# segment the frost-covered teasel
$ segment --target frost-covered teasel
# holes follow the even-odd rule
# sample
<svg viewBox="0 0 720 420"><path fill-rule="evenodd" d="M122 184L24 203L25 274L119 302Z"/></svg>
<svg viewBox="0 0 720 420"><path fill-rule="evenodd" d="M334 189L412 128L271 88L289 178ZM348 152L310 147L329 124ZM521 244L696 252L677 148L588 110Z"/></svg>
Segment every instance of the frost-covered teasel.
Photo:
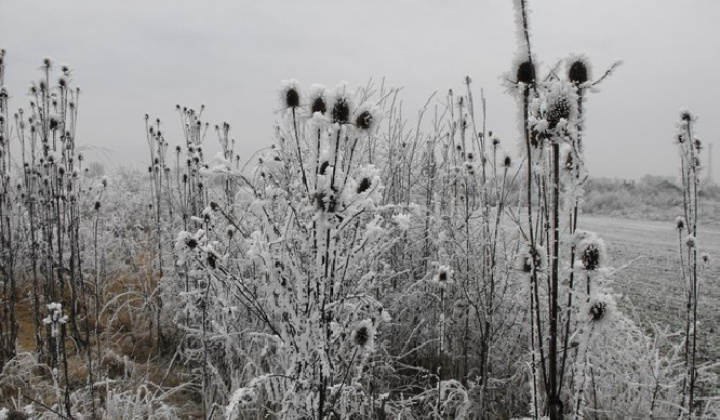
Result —
<svg viewBox="0 0 720 420"><path fill-rule="evenodd" d="M581 87L592 79L592 69L588 57L584 54L580 54L576 55L571 55L566 62L568 80L576 86Z"/></svg>
<svg viewBox="0 0 720 420"><path fill-rule="evenodd" d="M315 84L311 86L308 95L310 117L316 113L318 113L324 116L327 112L330 99L330 96L326 87L322 85Z"/></svg>
<svg viewBox="0 0 720 420"><path fill-rule="evenodd" d="M581 316L580 320L593 326L593 332L597 334L614 322L617 317L617 309L615 299L611 294L601 292L593 294L589 297L581 309Z"/></svg>
<svg viewBox="0 0 720 420"><path fill-rule="evenodd" d="M355 113L354 122L356 128L362 132L373 133L376 129L381 119L381 114L379 109L374 104L366 103L359 106Z"/></svg>
<svg viewBox="0 0 720 420"><path fill-rule="evenodd" d="M682 231L686 226L686 222L684 217L682 216L678 216L677 218L676 216L675 223L676 229Z"/></svg>
<svg viewBox="0 0 720 420"><path fill-rule="evenodd" d="M351 334L351 338L353 345L364 351L373 352L375 345L375 337L377 332L371 319L366 319L357 323Z"/></svg>
<svg viewBox="0 0 720 420"><path fill-rule="evenodd" d="M522 273L528 275L534 275L532 274L546 271L548 267L548 257L546 248L542 246L537 246L533 249L530 245L525 245L517 259L516 269Z"/></svg>
<svg viewBox="0 0 720 420"><path fill-rule="evenodd" d="M603 241L595 236L593 236L580 242L577 248L577 259L574 265L578 268L589 271L594 271L604 267L606 258L606 249Z"/></svg>
<svg viewBox="0 0 720 420"><path fill-rule="evenodd" d="M444 265L439 265L434 271L432 279L433 283L442 287L445 287L454 283L454 270L448 266Z"/></svg>
<svg viewBox="0 0 720 420"><path fill-rule="evenodd" d="M333 96L331 112L331 121L340 125L349 124L353 109L352 93L347 90L347 83L342 83L336 87Z"/></svg>
<svg viewBox="0 0 720 420"><path fill-rule="evenodd" d="M281 83L281 87L279 91L279 105L281 110L287 109L291 109L293 110L299 108L303 105L303 99L301 90L298 81L294 79L284 80Z"/></svg>
<svg viewBox="0 0 720 420"><path fill-rule="evenodd" d="M689 248L696 248L697 246L697 240L695 236L691 234L691 235L686 236L685 241L684 239L685 245Z"/></svg>
<svg viewBox="0 0 720 420"><path fill-rule="evenodd" d="M710 256L708 253L704 252L701 255L701 259L704 264L706 265L710 263Z"/></svg>

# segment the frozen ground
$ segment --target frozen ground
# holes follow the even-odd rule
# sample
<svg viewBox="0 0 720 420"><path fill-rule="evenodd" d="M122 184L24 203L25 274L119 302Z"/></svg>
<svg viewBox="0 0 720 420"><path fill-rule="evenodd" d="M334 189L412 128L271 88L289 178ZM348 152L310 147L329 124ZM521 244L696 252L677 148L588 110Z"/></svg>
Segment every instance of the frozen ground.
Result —
<svg viewBox="0 0 720 420"><path fill-rule="evenodd" d="M685 318L684 303L685 290L680 271L678 233L672 220L666 222L646 221L583 215L580 221L580 228L597 232L606 243L610 258L609 264L617 268L624 267L615 274L615 290L629 298L630 302L623 300L623 309L629 312L634 304L637 315L633 317L644 322L650 320L670 326L672 330L679 330L683 327ZM698 235L699 253L706 252L710 255L710 263L705 267L700 263L699 280L699 314L700 324L698 331L699 354L703 360L720 360L720 336L717 329L720 324L720 257L720 230L700 226Z"/></svg>

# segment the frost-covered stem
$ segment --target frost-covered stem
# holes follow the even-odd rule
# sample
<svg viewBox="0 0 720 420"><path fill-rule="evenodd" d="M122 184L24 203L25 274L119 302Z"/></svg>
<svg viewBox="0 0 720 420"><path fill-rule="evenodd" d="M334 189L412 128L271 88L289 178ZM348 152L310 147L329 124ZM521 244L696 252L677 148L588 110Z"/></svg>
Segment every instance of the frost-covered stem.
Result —
<svg viewBox="0 0 720 420"><path fill-rule="evenodd" d="M207 280L207 285L202 297L201 308L201 323L202 339L203 357L202 380L202 401L203 419L211 419L211 414L213 402L210 397L212 394L210 390L212 386L212 379L210 375L210 350L208 347L208 333L207 329L208 317L207 309L209 304L212 276L208 273Z"/></svg>
<svg viewBox="0 0 720 420"><path fill-rule="evenodd" d="M577 369L580 376L579 380L576 380L575 407L574 420L580 420L584 418L583 406L586 404L585 391L585 384L587 380L587 376L586 371L588 363L588 357L589 343L591 339L595 324L591 323L587 338L584 342L582 350L582 360Z"/></svg>
<svg viewBox="0 0 720 420"><path fill-rule="evenodd" d="M485 401L485 395L489 376L489 358L493 310L494 312L496 253L498 228L505 200L502 196L505 184L505 176L503 180L503 185L500 196L497 201L494 233L491 237L490 220L490 202L487 189L488 182L487 165L485 157L486 150L485 145L486 103L481 90L481 98L483 121L483 131L482 136L479 140L479 153L481 165L481 202L483 206L483 219L482 242L483 255L482 260L482 278L487 279L489 284L489 291L486 296L485 309L485 318L481 332L481 346L480 374L482 378L482 400ZM469 113L472 119L473 132L476 137L477 129L474 111L474 103L470 86L470 78L466 77ZM468 240L468 247L466 252L470 255L469 240L470 235L469 226L469 199L466 186L466 236ZM497 148L493 147L493 176L497 181L497 158L496 154ZM504 173L507 174L507 167Z"/></svg>
<svg viewBox="0 0 720 420"><path fill-rule="evenodd" d="M100 304L99 273L98 250L99 211L99 208L96 208L96 213L93 222L93 238L94 260L94 305L95 315L94 332L96 343L96 351L98 364L101 360L101 341L99 337L100 319ZM90 357L89 364L89 375L91 387L92 411L93 419L95 416L95 392L94 379L92 369L92 361ZM90 343L87 344L90 348Z"/></svg>
<svg viewBox="0 0 720 420"><path fill-rule="evenodd" d="M694 415L696 371L695 363L696 353L697 301L697 245L685 244L687 248L687 274L683 260L683 245L681 229L679 232L679 241L682 276L685 281L687 294L686 309L685 346L684 358L686 371L682 387L682 401L679 415L687 404L687 408L690 418ZM685 132L680 134L680 140L685 134L685 141L680 141L679 146L681 154L681 169L683 185L683 199L685 218L687 224L689 237L697 239L697 210L698 196L697 157L695 149L695 140L692 133L692 118L683 116L686 123L684 128ZM685 146L688 150L683 150Z"/></svg>
<svg viewBox="0 0 720 420"><path fill-rule="evenodd" d="M303 184L306 192L309 196L309 186L307 180L306 173L304 167L302 155L301 151L300 140L298 133L298 126L296 118L296 109L294 106L292 109L292 115L294 134L296 142L298 156L298 160L300 167Z"/></svg>
<svg viewBox="0 0 720 420"><path fill-rule="evenodd" d="M532 186L533 179L532 158L532 147L530 139L529 122L529 98L530 90L529 86L523 86L523 132L525 141L527 156L527 187L526 191L527 207L528 229L530 244L530 251L533 264L533 269L531 274L530 307L530 316L531 332L530 336L531 346L532 370L534 391L535 417L538 418L539 412L537 403L539 392L538 393L537 364L535 346L535 325L537 328L538 344L543 381L547 390L545 362L544 353L542 343L542 337L539 304L538 281L537 271L535 265L537 258L537 251L535 245L535 236L533 224L532 205L532 197L533 193Z"/></svg>
<svg viewBox="0 0 720 420"><path fill-rule="evenodd" d="M695 401L695 385L697 372L696 367L696 357L697 347L696 343L697 331L697 314L698 298L697 289L698 285L697 270L697 245L692 247L692 282L691 286L692 302L692 344L690 364L690 377L689 402L690 418L693 418ZM691 149L692 191L692 236L697 239L697 222L698 200L698 186L697 161L700 159L695 155L694 140L689 143ZM692 141L690 121L687 128L689 137Z"/></svg>
<svg viewBox="0 0 720 420"><path fill-rule="evenodd" d="M445 326L444 307L444 284L440 290L440 314L439 327L440 343L438 349L438 362L437 373L438 387L437 385L438 395L436 409L436 413L440 413L441 404L442 398L441 399L442 393L442 358L444 343L444 330Z"/></svg>
<svg viewBox="0 0 720 420"><path fill-rule="evenodd" d="M529 33L529 28L527 15L526 0L518 0L520 7L521 16L522 24L522 30L526 45L528 58L530 65L534 68L533 61L532 63L531 45Z"/></svg>
<svg viewBox="0 0 720 420"><path fill-rule="evenodd" d="M433 202L432 198L435 178L434 173L435 165L433 155L434 149L431 142L428 142L427 160L426 165L427 180L426 199L425 205L426 209L425 219L424 240L424 248L423 259L424 271L427 272L430 255L430 230L432 210L431 210Z"/></svg>
<svg viewBox="0 0 720 420"><path fill-rule="evenodd" d="M552 166L553 170L552 201L552 235L551 239L552 243L551 263L550 294L550 308L549 333L550 337L549 348L549 408L551 420L562 419L562 404L559 396L560 390L558 387L558 357L557 353L558 337L558 309L559 263L559 171L559 143L560 139L558 136L552 144Z"/></svg>
<svg viewBox="0 0 720 420"><path fill-rule="evenodd" d="M532 386L533 393L532 398L534 413L534 418L535 420L539 419L538 396L539 396L538 385L538 377L535 343L535 324L534 319L535 315L534 308L534 295L531 289L530 294L530 336L531 360Z"/></svg>
<svg viewBox="0 0 720 420"><path fill-rule="evenodd" d="M565 369L567 365L567 359L570 329L571 316L574 288L575 273L572 269L569 275L569 281L567 307L567 314L563 344L563 356L561 366L559 390L563 388ZM576 127L575 151L578 158L582 155L583 111L584 88L576 84L578 96L577 103L578 115ZM575 196L574 202L570 217L570 235L573 236L577 228L579 209L579 197ZM574 164L576 188L580 181L580 161L576 158ZM570 249L570 264L574 264L576 252L576 244L573 242ZM588 278L588 296L590 292L589 276Z"/></svg>
<svg viewBox="0 0 720 420"><path fill-rule="evenodd" d="M330 406L332 408L340 397L341 397L343 389L347 381L348 376L356 357L358 353L359 347L355 347L354 351L350 361L348 365L342 381L338 390L331 401Z"/></svg>
<svg viewBox="0 0 720 420"><path fill-rule="evenodd" d="M68 364L67 355L65 347L65 341L67 337L65 324L64 322L59 325L60 329L60 338L57 344L58 351L62 356L62 361L65 379L64 401L64 405L66 412L68 418L73 419L72 410L72 405L70 399L71 392L70 391L70 386Z"/></svg>

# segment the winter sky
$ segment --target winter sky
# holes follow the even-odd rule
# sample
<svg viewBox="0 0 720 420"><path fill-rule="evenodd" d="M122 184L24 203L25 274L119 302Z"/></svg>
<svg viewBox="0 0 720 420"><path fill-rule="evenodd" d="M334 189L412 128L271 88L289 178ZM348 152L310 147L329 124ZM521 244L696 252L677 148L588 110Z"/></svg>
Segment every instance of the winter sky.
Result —
<svg viewBox="0 0 720 420"><path fill-rule="evenodd" d="M417 110L435 90L441 99L450 87L460 92L465 75L471 75L477 94L482 86L488 103L488 127L498 134L507 148L514 148L518 137L515 103L500 84L500 75L508 71L517 48L513 9L511 0L320 0L192 1L188 0L118 1L66 0L60 1L0 0L0 48L7 49L6 81L13 108L26 107L28 84L39 76L40 60L46 56L73 68L73 83L82 88L78 142L87 148L87 158L109 165L146 167L149 160L144 128L144 114L163 120L171 146L182 142L175 104L196 108L205 103L205 120L213 124L228 121L242 157L271 144L279 81L295 77L306 87L317 82L331 87L345 80L353 87L365 85L369 79L402 88L405 115L412 123ZM720 61L720 2L716 0L529 0L533 48L544 72L571 53L586 53L592 62L594 77L599 77L618 57L625 61L587 102L586 154L591 175L636 179L645 174L672 175L678 172L678 157L673 141L679 108L688 107L698 116L697 133L705 144L715 142L715 156L720 152L720 122L718 72ZM714 178L719 179L720 167L714 168ZM215 145L214 133L206 142Z"/></svg>

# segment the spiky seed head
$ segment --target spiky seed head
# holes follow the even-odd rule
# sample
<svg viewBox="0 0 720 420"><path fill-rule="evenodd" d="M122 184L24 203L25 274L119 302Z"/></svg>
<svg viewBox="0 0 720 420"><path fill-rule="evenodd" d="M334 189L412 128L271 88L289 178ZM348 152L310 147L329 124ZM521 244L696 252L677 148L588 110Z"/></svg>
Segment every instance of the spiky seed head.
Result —
<svg viewBox="0 0 720 420"><path fill-rule="evenodd" d="M676 229L681 230L683 230L684 229L686 225L685 218L681 216L677 216L675 220L676 224Z"/></svg>
<svg viewBox="0 0 720 420"><path fill-rule="evenodd" d="M364 192L370 189L371 185L371 181L368 177L364 177L361 181L358 186L356 192L359 194Z"/></svg>
<svg viewBox="0 0 720 420"><path fill-rule="evenodd" d="M601 261L601 251L597 245L591 243L586 246L582 252L581 256L581 260L583 265L585 269L590 271L595 270L600 267Z"/></svg>
<svg viewBox="0 0 720 420"><path fill-rule="evenodd" d="M207 256L207 262L209 266L213 269L216 269L217 263L217 256L212 252L210 252Z"/></svg>
<svg viewBox="0 0 720 420"><path fill-rule="evenodd" d="M687 110L682 110L680 113L681 120L685 122L689 122L692 121L692 114Z"/></svg>
<svg viewBox="0 0 720 420"><path fill-rule="evenodd" d="M520 62L516 71L516 79L518 83L523 83L527 85L533 85L535 82L535 68L532 62L528 60Z"/></svg>
<svg viewBox="0 0 720 420"><path fill-rule="evenodd" d="M6 417L3 417L7 420L27 420L28 418L26 414L24 412L15 410L11 410L8 412L6 412Z"/></svg>
<svg viewBox="0 0 720 420"><path fill-rule="evenodd" d="M589 313L592 322L597 322L602 320L606 313L607 306L605 302L599 301L590 306Z"/></svg>
<svg viewBox="0 0 720 420"><path fill-rule="evenodd" d="M349 105L345 97L338 97L336 100L332 110L332 120L334 123L345 124L349 123L350 113Z"/></svg>
<svg viewBox="0 0 720 420"><path fill-rule="evenodd" d="M569 119L571 111L571 105L567 96L561 95L551 104L548 110L546 115L546 119L548 123L548 128L552 130L556 128L561 119Z"/></svg>
<svg viewBox="0 0 720 420"><path fill-rule="evenodd" d="M356 118L355 122L355 126L363 130L368 130L371 128L373 120L373 115L369 110L365 110L360 114Z"/></svg>
<svg viewBox="0 0 720 420"><path fill-rule="evenodd" d="M295 87L289 87L285 93L285 104L287 108L296 108L300 106L300 95L298 91Z"/></svg>
<svg viewBox="0 0 720 420"><path fill-rule="evenodd" d="M465 166L464 164L467 173L472 176L473 175L475 174L475 169L474 165L470 162L465 162Z"/></svg>
<svg viewBox="0 0 720 420"><path fill-rule="evenodd" d="M573 83L577 85L587 82L589 77L588 72L588 68L587 64L584 60L580 59L575 59L571 64L568 70L568 79Z"/></svg>
<svg viewBox="0 0 720 420"><path fill-rule="evenodd" d="M685 244L686 244L688 248L694 248L697 246L697 242L696 238L692 235L688 235L685 239Z"/></svg>
<svg viewBox="0 0 720 420"><path fill-rule="evenodd" d="M324 115L327 111L327 106L325 101L323 97L319 96L314 99L313 100L311 106L311 113L313 114L317 112L318 112Z"/></svg>
<svg viewBox="0 0 720 420"><path fill-rule="evenodd" d="M359 347L364 347L368 344L370 337L370 333L369 329L365 324L355 330L354 339L354 344Z"/></svg>
<svg viewBox="0 0 720 420"><path fill-rule="evenodd" d="M508 168L512 166L512 158L508 155L504 156L503 165L505 168Z"/></svg>

